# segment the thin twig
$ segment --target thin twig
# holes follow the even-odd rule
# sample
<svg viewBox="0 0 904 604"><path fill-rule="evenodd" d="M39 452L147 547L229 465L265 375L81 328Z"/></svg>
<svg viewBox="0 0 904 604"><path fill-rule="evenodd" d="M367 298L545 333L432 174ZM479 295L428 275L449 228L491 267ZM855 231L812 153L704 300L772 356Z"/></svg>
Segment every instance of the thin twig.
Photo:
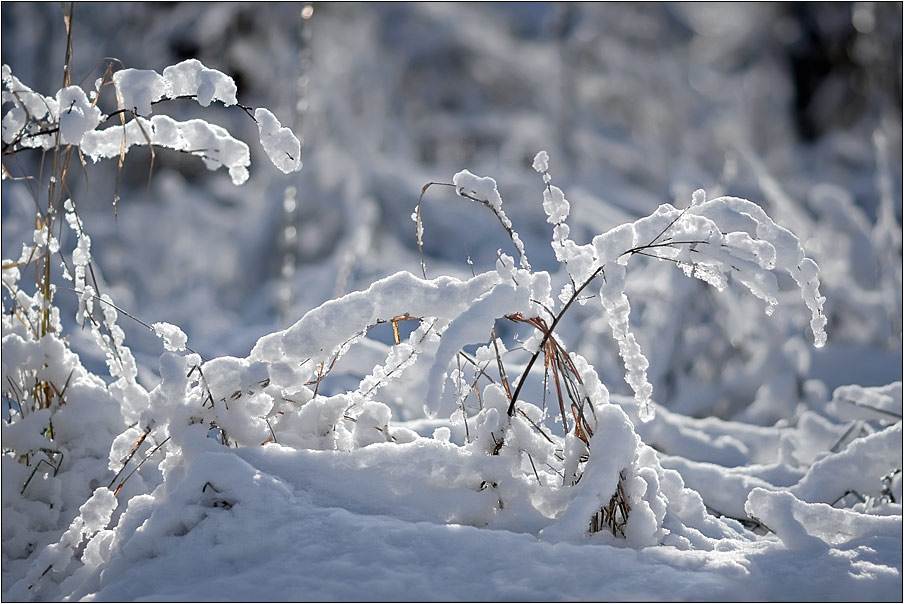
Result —
<svg viewBox="0 0 904 604"><path fill-rule="evenodd" d="M520 377L512 397L507 413L510 418L515 412L515 406L524 383L538 356L542 352L547 341L554 331L561 319L581 292L598 276L604 273L604 267L601 266L595 271L591 275L572 295L560 311L555 317L547 332L545 332L536 352L532 356Z"/></svg>
<svg viewBox="0 0 904 604"><path fill-rule="evenodd" d="M113 478L110 482L107 488L112 488L113 485L125 469L151 431L151 427L149 425L140 435L133 445L129 453L122 461L122 467Z"/></svg>
<svg viewBox="0 0 904 604"><path fill-rule="evenodd" d="M841 398L840 400L861 408L868 409L878 413L887 415L899 420L902 420L902 415L893 411L887 410L851 399L847 398Z"/></svg>
<svg viewBox="0 0 904 604"><path fill-rule="evenodd" d="M164 440L147 454L142 460L119 484L114 491L114 496L118 495L118 493L127 481L134 473L138 471L143 464L167 442L172 438L168 436L168 437Z"/></svg>

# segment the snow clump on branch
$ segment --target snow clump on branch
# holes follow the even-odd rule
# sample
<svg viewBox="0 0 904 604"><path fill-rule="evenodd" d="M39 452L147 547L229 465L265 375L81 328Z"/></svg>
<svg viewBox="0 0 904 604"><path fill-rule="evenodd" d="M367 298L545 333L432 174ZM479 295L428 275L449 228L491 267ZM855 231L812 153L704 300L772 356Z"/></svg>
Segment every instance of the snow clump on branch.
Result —
<svg viewBox="0 0 904 604"><path fill-rule="evenodd" d="M2 119L3 152L18 147L53 148L57 143L55 132L59 133L59 143L78 146L83 153L94 161L122 156L133 146L146 145L172 149L201 157L209 170L226 167L234 184L243 184L249 177L250 151L245 143L233 137L226 129L199 118L181 122L164 115L152 115L154 104L178 98L192 98L205 108L217 100L228 106L237 105L235 80L222 72L208 68L195 58L164 68L162 75L153 70L123 69L113 74L111 79L116 92L118 111L106 116L97 106L98 94L106 82L104 77L98 80L90 101L84 90L76 85L63 88L53 98L40 95L21 83L5 64L2 71L3 103L13 103ZM301 169L301 144L290 129L283 127L273 113L263 107L253 110L242 107L258 124L261 144L274 165L287 174ZM124 123L102 129L97 128L117 112ZM124 121L129 114L133 119Z"/></svg>

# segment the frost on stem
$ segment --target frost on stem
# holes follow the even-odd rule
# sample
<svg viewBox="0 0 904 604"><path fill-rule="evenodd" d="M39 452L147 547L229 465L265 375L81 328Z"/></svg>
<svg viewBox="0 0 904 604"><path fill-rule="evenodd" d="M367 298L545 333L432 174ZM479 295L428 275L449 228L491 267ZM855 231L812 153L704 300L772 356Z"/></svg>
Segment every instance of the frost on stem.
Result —
<svg viewBox="0 0 904 604"><path fill-rule="evenodd" d="M83 326L85 319L93 314L94 307L93 303L95 294L94 288L86 283L86 271L91 259L91 238L83 231L81 223L71 199L67 199L64 203L65 217L68 225L75 235L77 242L72 254L72 261L74 268L74 276L66 272L75 289L79 293L79 306L76 316L77 324Z"/></svg>
<svg viewBox="0 0 904 604"><path fill-rule="evenodd" d="M654 414L651 402L652 396L652 385L648 382L646 370L650 366L629 326L630 304L624 292L626 272L626 266L615 264L605 275L604 282L600 289L600 298L615 339L618 343L619 353L625 365L625 379L635 393L635 399L639 405L639 413L642 421L651 420Z"/></svg>
<svg viewBox="0 0 904 604"><path fill-rule="evenodd" d="M546 151L539 151L534 159L532 166L534 170L541 174L546 185L543 195L543 206L544 210L547 215L547 222L554 225L563 225L570 212L570 203L565 199L564 194L560 189L551 185L551 176L549 173L549 158Z"/></svg>

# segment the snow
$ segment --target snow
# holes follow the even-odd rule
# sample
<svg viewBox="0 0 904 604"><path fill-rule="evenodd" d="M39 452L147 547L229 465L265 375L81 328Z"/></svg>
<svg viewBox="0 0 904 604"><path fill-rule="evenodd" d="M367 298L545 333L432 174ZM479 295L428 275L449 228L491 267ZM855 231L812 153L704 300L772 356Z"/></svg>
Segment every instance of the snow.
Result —
<svg viewBox="0 0 904 604"><path fill-rule="evenodd" d="M130 111L140 116L148 116L153 112L152 104L167 96L168 89L166 80L155 71L129 68L118 71L113 75L113 82L116 87L118 108Z"/></svg>
<svg viewBox="0 0 904 604"><path fill-rule="evenodd" d="M79 145L83 135L87 132L95 129L102 120L103 116L99 108L90 104L82 87L72 86L60 90L57 95L58 106L62 108L60 115L60 121L61 143Z"/></svg>
<svg viewBox="0 0 904 604"><path fill-rule="evenodd" d="M462 170L453 176L453 182L459 195L465 194L469 196L483 201L492 209L497 213L502 210L502 199L497 188L496 181L490 177L480 177L473 174L467 170Z"/></svg>
<svg viewBox="0 0 904 604"><path fill-rule="evenodd" d="M789 495L755 489L749 506L765 522L774 523L780 539L751 540L738 536L722 540L718 549L688 552L672 547L632 549L604 543L551 543L524 533L429 521L427 514L463 518L467 508L434 481L408 483L406 465L386 458L385 469L403 474L391 482L359 468L365 452L341 458L269 445L262 449L244 449L241 455L205 452L192 463L180 485L157 504L151 497L135 498L120 521L121 530L102 538L98 566L81 568L74 597L92 595L95 599L129 601L144 599L260 600L264 589L269 599L297 598L358 600L437 599L609 600L662 599L665 585L670 599L745 601L756 595L765 599L880 600L899 589L900 574L881 562L894 552L899 521L812 505L812 510ZM427 464L447 445L418 446L418 456ZM838 527L843 527L844 542L831 544L807 532L806 527L838 540ZM401 447L375 445L371 458ZM205 574L199 577L196 567L198 559L205 559ZM828 534L815 527L834 527ZM335 480L340 470L348 480Z"/></svg>
<svg viewBox="0 0 904 604"><path fill-rule="evenodd" d="M539 151L535 157L532 163L532 168L536 171L542 174L547 172L549 168L549 154L545 151Z"/></svg>
<svg viewBox="0 0 904 604"><path fill-rule="evenodd" d="M2 81L4 89L2 96L3 103L14 103L15 107L4 114L2 121L2 138L4 143L10 143L23 134L30 134L41 131L32 120L41 120L48 116L57 115L59 106L56 99L44 96L32 90L13 75L9 65L5 64L2 67ZM23 145L40 147L50 143L53 137L46 134L23 139Z"/></svg>
<svg viewBox="0 0 904 604"><path fill-rule="evenodd" d="M217 100L228 106L237 104L236 95L237 90L234 80L224 73L206 67L196 59L188 59L177 64L166 67L161 75L152 70L124 69L116 72L113 77L120 109L128 109L143 117L152 114L152 104L162 99L186 96L194 97L202 107L208 107L212 101Z"/></svg>
<svg viewBox="0 0 904 604"><path fill-rule="evenodd" d="M561 224L567 217L570 210L570 206L563 193L558 187L550 186L544 193L544 199L543 208L548 217L547 221L553 224Z"/></svg>
<svg viewBox="0 0 904 604"><path fill-rule="evenodd" d="M260 141L272 163L286 174L300 170L302 166L301 157L301 144L289 128L282 127L278 119L268 109L260 108L255 111L255 119L258 124Z"/></svg>
<svg viewBox="0 0 904 604"><path fill-rule="evenodd" d="M223 128L199 119L180 122L164 115L156 115L149 119L139 117L125 124L88 132L83 136L80 147L83 152L95 162L104 159L118 157L123 149L127 150L136 145L157 145L193 154L202 158L207 168L213 170L226 166L234 184L243 184L249 177L250 154L248 146L243 142L234 138Z"/></svg>
<svg viewBox="0 0 904 604"><path fill-rule="evenodd" d="M261 2L253 11L228 3L78 5L68 86L60 86L66 34L57 5L4 2L2 293L2 598L13 601L337 601L663 601L897 601L902 598L901 103L884 85L899 69L900 29L900 7L891 4L827 5L794 12L773 4L692 5L566 4L337 4L298 19L298 6ZM791 47L775 35L775 24L811 28L826 41L837 26L855 50L822 82L808 107L794 113L802 39Z"/></svg>
<svg viewBox="0 0 904 604"><path fill-rule="evenodd" d="M207 68L198 59L188 59L178 64L166 67L163 71L162 76L167 86L168 97L195 96L198 103L203 107L208 107L213 100L222 101L226 107L237 103L236 96L237 88L233 79L225 74L216 70Z"/></svg>
<svg viewBox="0 0 904 604"><path fill-rule="evenodd" d="M495 180L490 177L481 177L473 174L467 170L463 170L453 175L453 184L459 196L484 204L491 209L503 227L508 232L512 242L519 254L521 267L530 270L523 242L517 232L512 229L512 223L503 210L502 206L503 202Z"/></svg>
<svg viewBox="0 0 904 604"><path fill-rule="evenodd" d="M466 281L445 277L424 281L406 272L400 272L373 283L366 291L353 292L313 309L293 325L283 331L267 335L258 340L251 352L251 358L281 359L300 362L315 356L329 355L361 330L381 319L407 314L417 317L428 317L442 314L441 308L455 317L466 309L470 301L487 291L497 282L498 278L494 273L484 273Z"/></svg>
<svg viewBox="0 0 904 604"><path fill-rule="evenodd" d="M597 261L600 265L604 266L614 261L624 264L626 258L625 251L634 248L638 242L638 238L633 224L623 224L593 238L592 242Z"/></svg>
<svg viewBox="0 0 904 604"><path fill-rule="evenodd" d="M445 329L440 344L435 353L435 360L428 373L429 388L425 394L425 404L431 416L439 412L451 413L453 409L439 409L440 396L446 383L445 375L454 358L462 348L469 344L473 344L484 340L487 332L492 330L495 317L529 308L529 292L528 288L515 287L504 281L481 296L475 299L466 310L454 318Z"/></svg>
<svg viewBox="0 0 904 604"><path fill-rule="evenodd" d="M55 99L39 96L13 76L8 65L3 66L3 101L15 104L3 117L3 138L5 143L14 143L26 147L52 148L56 143L51 130L46 133L42 128L45 115L57 120L61 143L79 146L81 151L95 162L125 155L131 147L138 145L159 146L199 156L210 171L226 166L234 184L243 184L249 178L250 153L246 143L236 139L224 128L201 119L178 121L166 115L156 115L149 118L155 104L177 98L193 98L203 107L208 107L213 100L221 101L226 106L237 105L235 81L224 73L206 67L194 58L164 68L162 76L153 70L121 69L112 75L121 121L120 125L97 129L107 118L96 105L96 91L92 91L92 104L80 86L62 88ZM271 161L285 173L301 170L301 145L291 130L283 127L267 108L257 108L253 116L259 127L260 140ZM102 78L94 85L99 88L104 84ZM127 122L125 115L133 117Z"/></svg>
<svg viewBox="0 0 904 604"><path fill-rule="evenodd" d="M187 337L183 331L177 326L163 322L157 322L151 326L156 335L164 340L164 346L168 351L177 352L185 349L187 341Z"/></svg>

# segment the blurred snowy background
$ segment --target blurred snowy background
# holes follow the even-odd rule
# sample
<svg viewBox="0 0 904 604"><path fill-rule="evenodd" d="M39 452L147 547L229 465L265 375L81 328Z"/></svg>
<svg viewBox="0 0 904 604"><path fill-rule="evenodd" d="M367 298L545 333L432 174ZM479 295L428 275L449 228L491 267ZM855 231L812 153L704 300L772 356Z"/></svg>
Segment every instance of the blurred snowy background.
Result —
<svg viewBox="0 0 904 604"><path fill-rule="evenodd" d="M572 235L579 243L668 202L684 208L696 188L752 199L799 236L821 267L830 344L816 352L808 342L806 309L796 302L781 305L772 320L764 320L760 303L736 292L721 296L663 263L636 263L629 279L635 330L649 358L655 400L682 414L718 416L765 424L792 417L800 400L826 399L839 384L881 385L901 378L901 22L901 3L602 4L514 3L504 4L76 3L73 30L73 80L89 87L113 57L118 66L158 70L192 56L236 79L241 104L268 107L302 138L304 170L286 177L271 166L258 145L252 145L251 180L236 188L223 171L209 172L196 157L162 150L152 165L146 147L129 153L120 179L118 219L114 219L115 160L73 172L70 185L92 239L96 275L119 306L147 322L166 321L183 327L193 348L208 358L225 354L246 356L258 337L289 325L320 303L402 269L420 274L412 212L425 182L447 182L461 169L496 178L510 215L538 271L556 269L541 201L542 181L529 165L537 150L548 150L553 181L572 201ZM511 254L510 244L488 213L435 187L425 196L424 219L428 276L465 276L493 268L498 248ZM2 5L2 61L35 90L51 95L60 86L66 34L58 4L23 2ZM596 309L577 308L562 338L594 364L611 391L628 392L609 328ZM24 184L2 182L3 257L15 257L34 227L34 202ZM160 109L178 119L203 117L246 141L256 140L256 125L240 109L175 101ZM145 328L123 317L121 324L151 386L161 342ZM103 375L104 359L86 334L72 328L72 343L88 367ZM62 290L56 300L70 326L78 300ZM39 154L19 153L9 169L34 170Z"/></svg>

